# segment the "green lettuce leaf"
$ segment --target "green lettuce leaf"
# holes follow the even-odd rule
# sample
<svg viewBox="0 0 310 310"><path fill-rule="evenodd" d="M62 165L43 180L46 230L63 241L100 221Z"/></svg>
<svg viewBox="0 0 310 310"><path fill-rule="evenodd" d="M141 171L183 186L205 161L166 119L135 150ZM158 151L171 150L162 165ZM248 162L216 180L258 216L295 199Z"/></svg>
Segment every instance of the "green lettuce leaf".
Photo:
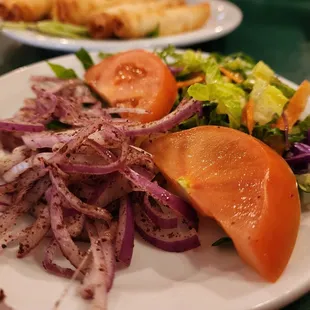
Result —
<svg viewBox="0 0 310 310"><path fill-rule="evenodd" d="M206 76L206 80L207 84L222 82L223 80L221 73L219 69L219 66L215 58L213 57L209 57L206 61L201 67Z"/></svg>
<svg viewBox="0 0 310 310"><path fill-rule="evenodd" d="M262 61L259 61L255 66L252 71L252 74L255 78L264 80L265 81L269 83L274 76L275 74L273 70L267 65Z"/></svg>
<svg viewBox="0 0 310 310"><path fill-rule="evenodd" d="M271 85L274 86L280 90L283 94L285 96L288 98L292 98L296 91L292 88L280 81L277 77L273 77L270 82Z"/></svg>
<svg viewBox="0 0 310 310"><path fill-rule="evenodd" d="M287 99L280 90L273 86L272 86L265 81L261 79L257 79L257 80L250 95L253 99L255 103L254 110L254 121L262 125L266 124L272 120L275 116L279 117L282 113L285 106L288 101L288 97Z"/></svg>
<svg viewBox="0 0 310 310"><path fill-rule="evenodd" d="M216 111L219 114L228 114L230 127L235 128L240 128L242 109L245 105L246 99L246 95L244 91L240 88L234 84L230 83L215 83L206 85L202 84L195 84L189 87L188 94L195 99L203 101L209 100L218 103Z"/></svg>
<svg viewBox="0 0 310 310"><path fill-rule="evenodd" d="M296 179L299 187L302 191L309 193L310 193L310 173L306 173L308 174L296 175Z"/></svg>
<svg viewBox="0 0 310 310"><path fill-rule="evenodd" d="M240 88L234 84L230 83L218 83L214 84L208 84L209 90L209 100L213 101L218 103L217 110L216 110L218 114L227 114L229 118L230 127L235 128L239 128L241 121L242 109L246 102L246 95L244 91Z"/></svg>

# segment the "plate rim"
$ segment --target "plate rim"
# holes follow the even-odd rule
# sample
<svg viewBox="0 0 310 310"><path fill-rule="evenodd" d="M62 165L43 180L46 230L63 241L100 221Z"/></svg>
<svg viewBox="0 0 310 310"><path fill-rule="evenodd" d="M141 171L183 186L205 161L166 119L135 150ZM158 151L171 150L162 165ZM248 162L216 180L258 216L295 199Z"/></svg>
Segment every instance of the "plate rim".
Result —
<svg viewBox="0 0 310 310"><path fill-rule="evenodd" d="M107 51L117 51L129 49L137 46L140 48L164 47L170 44L181 47L209 41L220 38L234 31L241 23L243 19L243 13L239 6L232 2L225 0L206 0L212 5L224 5L230 10L234 10L234 18L229 25L224 27L221 31L211 33L206 37L203 33L203 28L195 30L190 32L156 38L147 38L127 40L120 41L110 40L75 39L51 37L46 35L37 35L29 38L26 34L34 34L28 30L21 30L3 29L2 33L6 36L14 40L30 46L38 47L46 49L71 52L77 51L79 48L83 47L90 51L97 51L104 48ZM198 4L201 1L197 1ZM199 31L202 31L201 35ZM84 46L88 44L90 46Z"/></svg>
<svg viewBox="0 0 310 310"><path fill-rule="evenodd" d="M305 279L299 286L295 286L295 288L283 292L283 294L275 297L271 299L256 305L252 310L273 310L277 308L285 306L292 302L296 301L297 299L305 294L309 291L310 287L310 275L309 278ZM0 83L11 76L18 74L22 72L30 70L34 70L38 67L42 66L48 61L59 61L63 62L67 60L70 61L73 59L78 62L73 53L59 56L44 60L28 65L15 69L0 76ZM297 84L281 76L278 76L282 81L286 83L290 86L296 89L298 86ZM90 52L92 56L97 58L97 52ZM208 56L210 53L202 52L203 55ZM176 50L183 52L185 50L180 49Z"/></svg>

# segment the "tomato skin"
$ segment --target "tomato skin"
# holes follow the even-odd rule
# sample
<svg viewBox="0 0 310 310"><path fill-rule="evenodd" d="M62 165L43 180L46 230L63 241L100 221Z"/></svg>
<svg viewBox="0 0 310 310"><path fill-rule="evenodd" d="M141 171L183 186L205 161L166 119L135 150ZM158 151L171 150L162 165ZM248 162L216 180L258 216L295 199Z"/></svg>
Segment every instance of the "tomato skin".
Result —
<svg viewBox="0 0 310 310"><path fill-rule="evenodd" d="M101 96L106 99L111 106L133 107L145 109L151 113L142 115L133 114L121 115L135 121L139 121L144 123L157 120L168 114L171 110L177 96L177 82L168 68L159 57L152 53L142 50L133 50L127 52L119 53L105 59L98 64L92 67L86 72L85 77L86 82Z"/></svg>

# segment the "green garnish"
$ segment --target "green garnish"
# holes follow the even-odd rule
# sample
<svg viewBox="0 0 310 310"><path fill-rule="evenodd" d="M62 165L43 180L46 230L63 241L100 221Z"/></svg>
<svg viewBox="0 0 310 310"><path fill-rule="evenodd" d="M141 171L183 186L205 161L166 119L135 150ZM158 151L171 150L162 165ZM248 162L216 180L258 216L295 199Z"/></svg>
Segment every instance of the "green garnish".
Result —
<svg viewBox="0 0 310 310"><path fill-rule="evenodd" d="M81 49L75 53L76 57L80 60L85 70L87 70L94 65L94 63L89 53L83 48Z"/></svg>
<svg viewBox="0 0 310 310"><path fill-rule="evenodd" d="M50 67L58 78L63 79L73 79L78 77L74 70L72 69L68 69L60 65L47 62Z"/></svg>
<svg viewBox="0 0 310 310"><path fill-rule="evenodd" d="M71 128L71 126L67 124L61 122L57 120L54 120L52 121L47 124L46 123L46 128L49 130L55 130L53 131L60 130Z"/></svg>
<svg viewBox="0 0 310 310"><path fill-rule="evenodd" d="M225 245L233 245L232 239L228 237L223 237L219 239L213 243L212 242L212 247L215 247Z"/></svg>
<svg viewBox="0 0 310 310"><path fill-rule="evenodd" d="M155 29L150 32L145 36L148 38L155 38L159 36L160 28L159 23L155 28Z"/></svg>

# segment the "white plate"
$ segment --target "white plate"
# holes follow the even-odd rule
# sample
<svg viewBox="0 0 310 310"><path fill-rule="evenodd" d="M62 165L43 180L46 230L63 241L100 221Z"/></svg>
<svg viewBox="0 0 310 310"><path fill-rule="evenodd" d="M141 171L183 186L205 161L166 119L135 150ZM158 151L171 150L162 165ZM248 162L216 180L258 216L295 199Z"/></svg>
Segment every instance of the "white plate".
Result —
<svg viewBox="0 0 310 310"><path fill-rule="evenodd" d="M221 230L212 220L204 219L201 228L202 247L184 254L167 253L148 245L137 236L135 243L134 254L131 267L117 272L114 286L109 296L109 310L186 310L191 309L200 310L204 309L217 310L273 310L278 309L299 297L310 289L310 245L309 241L310 229L310 214L305 208L303 214L297 243L290 261L282 277L274 284L266 283L251 269L242 262L233 249L211 248L211 243L224 235ZM33 255L21 260L15 258L16 249L8 249L0 258L0 287L4 289L8 297L7 301L16 310L39 310L52 309L53 303L60 295L68 281L46 273L41 266L42 246ZM43 62L17 70L0 78L1 95L0 100L0 117L9 117L22 105L23 99L32 95L29 87L28 80L31 75L52 75L50 68ZM61 309L72 310L78 310L87 309L87 304L77 295L74 287ZM81 65L72 54L51 61L74 69L82 76L83 71Z"/></svg>
<svg viewBox="0 0 310 310"><path fill-rule="evenodd" d="M91 51L105 50L106 51L117 51L135 48L145 48L164 47L170 44L177 46L187 46L193 44L218 38L223 36L233 31L241 23L242 17L242 13L239 8L230 2L217 0L209 1L211 5L211 18L202 28L198 30L177 35L157 38L150 38L134 40L101 40L81 39L77 40L73 39L57 38L36 33L29 31L5 30L3 32L9 37L25 44L49 49L67 51L75 51L83 47ZM192 4L207 1L205 0L187 0L187 2Z"/></svg>

